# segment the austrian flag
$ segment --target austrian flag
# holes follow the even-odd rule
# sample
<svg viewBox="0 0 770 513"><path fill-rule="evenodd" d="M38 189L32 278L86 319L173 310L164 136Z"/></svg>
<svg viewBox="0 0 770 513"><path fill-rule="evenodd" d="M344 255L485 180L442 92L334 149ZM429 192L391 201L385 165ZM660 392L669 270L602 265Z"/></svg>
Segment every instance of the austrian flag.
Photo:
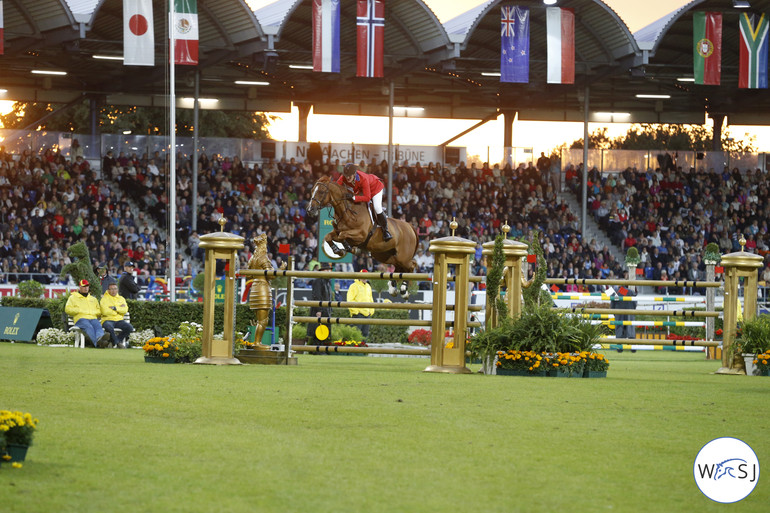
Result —
<svg viewBox="0 0 770 513"><path fill-rule="evenodd" d="M575 55L574 38L575 17L573 9L568 8L548 7L546 11L547 39L547 83L574 84Z"/></svg>
<svg viewBox="0 0 770 513"><path fill-rule="evenodd" d="M174 39L174 60L175 64L186 65L198 65L198 39L199 37L197 7L197 0L174 0L174 7L173 18L170 22L173 31Z"/></svg>
<svg viewBox="0 0 770 513"><path fill-rule="evenodd" d="M124 0L123 6L124 22L124 65L154 66L154 33L152 0Z"/></svg>
<svg viewBox="0 0 770 513"><path fill-rule="evenodd" d="M384 77L384 0L358 0L357 9L357 77Z"/></svg>

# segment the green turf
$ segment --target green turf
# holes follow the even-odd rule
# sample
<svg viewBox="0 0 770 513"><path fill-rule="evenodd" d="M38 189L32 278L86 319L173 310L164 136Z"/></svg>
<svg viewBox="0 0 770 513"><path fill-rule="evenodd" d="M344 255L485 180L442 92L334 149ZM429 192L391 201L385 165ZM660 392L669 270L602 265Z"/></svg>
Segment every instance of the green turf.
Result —
<svg viewBox="0 0 770 513"><path fill-rule="evenodd" d="M714 503L700 493L692 477L693 460L704 443L721 436L739 437L754 448L765 473L770 472L767 406L770 378L711 375L719 364L705 361L702 354L665 352L607 353L612 363L608 379L568 379L422 373L429 360L319 355L302 355L296 367L251 366L233 367L145 364L140 351L52 348L4 343L0 345L0 408L30 411L41 423L22 470L0 467L0 511L7 512L400 512L431 511L614 512L769 511L770 485L764 475L749 498L730 507Z"/></svg>

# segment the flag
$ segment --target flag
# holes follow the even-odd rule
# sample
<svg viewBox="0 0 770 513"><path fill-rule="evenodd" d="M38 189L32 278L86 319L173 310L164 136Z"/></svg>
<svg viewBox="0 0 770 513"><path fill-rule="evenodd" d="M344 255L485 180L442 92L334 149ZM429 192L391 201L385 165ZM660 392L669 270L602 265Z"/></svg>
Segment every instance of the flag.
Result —
<svg viewBox="0 0 770 513"><path fill-rule="evenodd" d="M384 0L358 0L357 9L357 77L383 77L384 45Z"/></svg>
<svg viewBox="0 0 770 513"><path fill-rule="evenodd" d="M502 6L501 11L501 82L528 83L529 79L529 50L530 46L529 27L529 8L516 6Z"/></svg>
<svg viewBox="0 0 770 513"><path fill-rule="evenodd" d="M527 264L528 263L536 263L537 261L537 255L533 254L528 254L526 257Z"/></svg>
<svg viewBox="0 0 770 513"><path fill-rule="evenodd" d="M0 0L0 55L4 55L4 32L3 11L3 2L4 1Z"/></svg>
<svg viewBox="0 0 770 513"><path fill-rule="evenodd" d="M575 53L574 38L574 9L569 8L549 7L546 11L547 39L547 83L553 83L574 84Z"/></svg>
<svg viewBox="0 0 770 513"><path fill-rule="evenodd" d="M550 289L551 289L552 292L556 293L560 292L560 290L558 286L554 284L555 285L552 285Z"/></svg>
<svg viewBox="0 0 770 513"><path fill-rule="evenodd" d="M317 72L340 72L340 0L313 0L312 8L313 32L313 70Z"/></svg>
<svg viewBox="0 0 770 513"><path fill-rule="evenodd" d="M621 286L618 291L618 293L622 296L624 296L628 295L628 289L624 288L626 287Z"/></svg>
<svg viewBox="0 0 770 513"><path fill-rule="evenodd" d="M198 65L198 27L197 0L174 0L174 14L170 24L172 28L175 40L174 55L174 60L175 64L186 65Z"/></svg>
<svg viewBox="0 0 770 513"><path fill-rule="evenodd" d="M124 65L154 66L155 51L154 46L154 32L152 0L124 0L123 5L124 31Z"/></svg>
<svg viewBox="0 0 770 513"><path fill-rule="evenodd" d="M740 42L739 65L739 87L757 89L768 88L768 28L770 24L767 17L764 13L760 15L754 14L742 13L739 18Z"/></svg>
<svg viewBox="0 0 770 513"><path fill-rule="evenodd" d="M278 254L289 254L290 252L290 244L279 244Z"/></svg>
<svg viewBox="0 0 770 513"><path fill-rule="evenodd" d="M722 13L706 12L700 11L693 14L694 68L695 83L705 85L720 85L721 70Z"/></svg>

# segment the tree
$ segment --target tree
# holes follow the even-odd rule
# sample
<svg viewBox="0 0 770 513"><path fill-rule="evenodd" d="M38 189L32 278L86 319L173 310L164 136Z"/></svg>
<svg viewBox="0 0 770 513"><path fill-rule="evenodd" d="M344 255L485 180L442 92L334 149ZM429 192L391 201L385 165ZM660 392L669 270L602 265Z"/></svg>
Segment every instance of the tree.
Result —
<svg viewBox="0 0 770 513"><path fill-rule="evenodd" d="M625 135L614 138L608 138L606 128L597 129L589 135L589 148L604 149L650 150L687 151L708 151L712 150L713 127L703 125L651 124L633 124ZM757 151L754 145L755 138L750 136L748 139L736 140L730 135L729 129L723 129L722 134L722 145L724 151L752 153ZM571 144L570 149L580 149L584 147L582 137Z"/></svg>
<svg viewBox="0 0 770 513"><path fill-rule="evenodd" d="M0 122L5 128L16 129L33 125L32 129L86 133L90 132L90 108L88 98L82 101L63 109L36 125L38 120L62 107L62 105L27 102L17 102L8 114L0 116ZM154 135L167 135L169 125L168 110L161 107L147 107L106 105L99 108L99 130L103 133L122 133L128 130L135 134ZM270 138L267 127L273 118L263 113L209 110L200 110L199 135L203 137L223 137L265 139ZM176 134L185 135L193 133L193 117L194 113L192 109L177 109Z"/></svg>

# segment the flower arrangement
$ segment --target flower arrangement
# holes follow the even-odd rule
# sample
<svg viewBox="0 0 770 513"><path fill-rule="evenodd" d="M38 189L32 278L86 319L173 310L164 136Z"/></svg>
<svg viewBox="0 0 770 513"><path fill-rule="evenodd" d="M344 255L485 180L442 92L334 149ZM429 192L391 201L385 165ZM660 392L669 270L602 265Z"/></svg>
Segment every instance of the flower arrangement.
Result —
<svg viewBox="0 0 770 513"><path fill-rule="evenodd" d="M143 346L145 352L145 356L150 357L168 359L172 361L176 360L179 349L173 338L167 337L153 337L146 342Z"/></svg>
<svg viewBox="0 0 770 513"><path fill-rule="evenodd" d="M532 374L537 374L542 373L545 369L545 362L546 354L529 351L510 350L506 352L502 351L497 351L497 361L496 366L500 369L506 369L526 372Z"/></svg>
<svg viewBox="0 0 770 513"><path fill-rule="evenodd" d="M66 332L57 328L47 328L39 331L37 335L36 340L39 345L67 345L71 346L74 345L74 339L75 335L74 333Z"/></svg>
<svg viewBox="0 0 770 513"><path fill-rule="evenodd" d="M128 340L130 347L143 347L147 341L155 337L154 331L150 329L147 329L139 331L135 331L130 334Z"/></svg>
<svg viewBox="0 0 770 513"><path fill-rule="evenodd" d="M32 417L30 413L24 413L17 411L0 410L0 445L4 446L10 444L28 446L32 444L33 436L39 420ZM8 461L11 457L3 458Z"/></svg>
<svg viewBox="0 0 770 513"><path fill-rule="evenodd" d="M770 374L770 350L769 350L757 355L757 356L753 361L759 371L761 375L766 375Z"/></svg>
<svg viewBox="0 0 770 513"><path fill-rule="evenodd" d="M549 354L547 366L549 370L560 374L577 375L582 376L588 353L584 352L578 353L563 353L559 353Z"/></svg>
<svg viewBox="0 0 770 513"><path fill-rule="evenodd" d="M595 372L603 372L608 370L610 363L603 354L599 353L592 352L587 354L585 362L585 367L588 371Z"/></svg>
<svg viewBox="0 0 770 513"><path fill-rule="evenodd" d="M349 347L368 347L366 343L362 341L348 340L343 340L339 340L333 341L332 345L336 346Z"/></svg>
<svg viewBox="0 0 770 513"><path fill-rule="evenodd" d="M409 344L418 344L424 346L428 346L431 344L432 334L431 330L423 329L416 329L409 334L407 339Z"/></svg>

